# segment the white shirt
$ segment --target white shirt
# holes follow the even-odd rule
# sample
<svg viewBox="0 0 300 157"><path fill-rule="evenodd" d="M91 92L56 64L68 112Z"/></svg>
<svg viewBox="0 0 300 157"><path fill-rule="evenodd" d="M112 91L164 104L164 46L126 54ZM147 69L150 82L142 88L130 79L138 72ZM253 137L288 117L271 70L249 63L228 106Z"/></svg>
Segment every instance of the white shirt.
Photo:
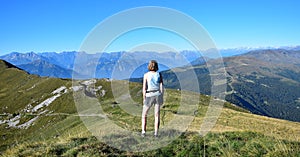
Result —
<svg viewBox="0 0 300 157"><path fill-rule="evenodd" d="M146 97L155 96L160 95L160 84L161 80L160 75L158 72L150 72L146 73L144 77L148 77L146 78L147 82L147 88Z"/></svg>

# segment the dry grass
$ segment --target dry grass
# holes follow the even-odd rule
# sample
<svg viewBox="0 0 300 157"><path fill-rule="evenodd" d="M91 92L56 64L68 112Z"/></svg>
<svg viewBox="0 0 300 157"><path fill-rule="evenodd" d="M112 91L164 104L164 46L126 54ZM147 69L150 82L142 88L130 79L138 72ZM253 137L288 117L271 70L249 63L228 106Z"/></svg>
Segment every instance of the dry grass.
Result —
<svg viewBox="0 0 300 157"><path fill-rule="evenodd" d="M262 116L247 113L239 112L234 111L226 108L223 108L222 112L217 122L214 126L211 132L217 133L239 131L251 131L261 133L268 136L274 137L278 139L283 139L291 141L295 141L300 142L300 123L284 120ZM203 117L196 117L193 122L189 128L189 131L194 131L198 132L201 125L203 121Z"/></svg>

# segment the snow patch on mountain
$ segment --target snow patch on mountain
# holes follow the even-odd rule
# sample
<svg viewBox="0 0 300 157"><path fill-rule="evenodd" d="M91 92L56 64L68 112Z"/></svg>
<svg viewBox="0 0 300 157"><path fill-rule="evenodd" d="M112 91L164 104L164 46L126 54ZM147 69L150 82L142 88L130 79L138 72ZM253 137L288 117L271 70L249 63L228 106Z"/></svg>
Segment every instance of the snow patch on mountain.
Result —
<svg viewBox="0 0 300 157"><path fill-rule="evenodd" d="M41 108L49 105L56 99L62 95L60 94L56 94L58 95L54 95L54 96L49 98L45 100L41 103L36 106L32 109L32 112L36 112L37 111Z"/></svg>
<svg viewBox="0 0 300 157"><path fill-rule="evenodd" d="M17 127L17 128L26 129L30 126L37 120L39 116L37 116L24 123L18 126Z"/></svg>
<svg viewBox="0 0 300 157"><path fill-rule="evenodd" d="M76 92L83 89L85 87L81 86L72 86L71 89L75 92Z"/></svg>
<svg viewBox="0 0 300 157"><path fill-rule="evenodd" d="M52 92L52 94L58 94L62 92L62 91L66 89L66 87L64 86L61 87Z"/></svg>
<svg viewBox="0 0 300 157"><path fill-rule="evenodd" d="M80 83L87 86L90 86L96 83L96 79L92 79L88 80L87 80Z"/></svg>
<svg viewBox="0 0 300 157"><path fill-rule="evenodd" d="M91 97L95 97L96 95L103 96L106 94L106 91L102 89L102 86L101 85L97 87L95 86L96 80L97 79L88 79L90 80L86 80L79 83L81 85L73 86L72 88L74 92L76 92L82 90L86 93L84 94ZM96 92L100 91L99 94Z"/></svg>
<svg viewBox="0 0 300 157"><path fill-rule="evenodd" d="M52 94L57 94L45 100L41 103L35 106L32 110L32 112L36 112L37 111L41 108L47 106L48 106L59 97L63 94L67 92L67 88L64 86L61 87L53 91Z"/></svg>
<svg viewBox="0 0 300 157"><path fill-rule="evenodd" d="M22 115L16 115L15 117L11 118L10 118L7 120L0 120L0 124L5 124L5 122L8 126L9 127L16 127L17 125L18 124L19 124L21 116Z"/></svg>
<svg viewBox="0 0 300 157"><path fill-rule="evenodd" d="M22 113L32 113L39 112L31 115L34 115L35 117L22 124L18 125L20 123L20 119L23 117L22 114L19 114L15 116L10 114L11 118L4 120L0 120L0 124L7 124L9 128L10 127L23 129L27 129L30 126L37 120L39 116L44 114L49 111L47 109L43 110L41 109L44 107L48 106L53 102L59 97L68 92L68 91L67 87L63 86L61 86L50 93L54 95L53 96L45 100L37 105L33 107L32 104L28 104L22 111ZM31 102L33 103L37 102L35 101Z"/></svg>
<svg viewBox="0 0 300 157"><path fill-rule="evenodd" d="M49 111L49 110L44 107L46 107L52 104L56 99L69 92L85 91L86 94L90 94L91 96L95 96L98 94L99 96L103 96L107 93L106 92L101 85L95 87L96 79L89 79L91 80L80 81L79 85L68 88L66 86L62 86L58 88L57 88L51 92L51 96L45 99L46 94L42 96L41 99L45 98L44 99L40 104L38 100L33 100L21 110L19 112L17 115L7 113L5 117L8 117L4 119L4 115L0 120L0 125L3 124L7 124L7 128L12 128L27 129L35 123L39 118L40 117L44 115L50 114L54 114L53 111ZM30 115L34 118L28 119L27 118L25 122L24 119L23 120L25 113L26 115ZM36 87L36 85L33 85L32 87L27 90L29 90ZM33 105L36 104L38 105Z"/></svg>

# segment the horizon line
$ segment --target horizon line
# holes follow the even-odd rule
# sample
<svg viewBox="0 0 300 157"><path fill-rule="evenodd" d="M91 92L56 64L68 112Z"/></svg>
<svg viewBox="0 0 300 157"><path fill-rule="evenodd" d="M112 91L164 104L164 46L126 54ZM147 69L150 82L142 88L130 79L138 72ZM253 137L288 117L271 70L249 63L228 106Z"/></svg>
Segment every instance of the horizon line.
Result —
<svg viewBox="0 0 300 157"><path fill-rule="evenodd" d="M113 53L126 52L130 53L141 52L152 52L161 53L176 52L180 52L189 51L196 52L194 51L204 52L214 50L216 49L212 48L211 49L203 50L196 50L186 49L175 51L161 51L143 50L130 51L124 50L119 50L107 52L96 52L92 53L84 51L74 50L70 50L52 51L37 51L39 52L33 51L28 51L24 52L16 51L12 51L8 53L5 53L0 56L3 56L9 54L16 53L20 53L24 54L29 53L37 53L35 54L44 53L55 53L74 52L81 52L89 54L109 53ZM245 49L249 50L268 49L289 49L300 48L300 43L299 45L295 45L277 46L254 46L256 47L246 46L233 47L223 48L216 48L217 51L228 50L235 50L233 49L240 50Z"/></svg>

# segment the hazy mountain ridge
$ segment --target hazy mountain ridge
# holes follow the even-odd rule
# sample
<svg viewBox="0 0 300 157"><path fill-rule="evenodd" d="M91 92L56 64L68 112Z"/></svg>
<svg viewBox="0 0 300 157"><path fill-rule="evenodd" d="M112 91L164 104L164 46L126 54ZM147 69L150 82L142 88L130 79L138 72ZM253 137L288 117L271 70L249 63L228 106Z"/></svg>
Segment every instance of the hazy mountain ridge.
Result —
<svg viewBox="0 0 300 157"><path fill-rule="evenodd" d="M61 67L59 63L50 57L44 56L43 53L39 54L33 52L27 53L22 53L14 52L9 54L0 57L0 58L9 62L14 65L23 69L31 74L34 74L42 76L46 76L62 78L71 78L73 71L64 67ZM49 54L50 56L57 53L46 53L44 54ZM69 59L64 62L68 62ZM56 57L59 58L61 57Z"/></svg>
<svg viewBox="0 0 300 157"><path fill-rule="evenodd" d="M25 53L12 52L12 53L5 55L1 56L0 58L15 65L26 64L30 63L37 60L46 60L46 58L44 58L44 57L37 54L33 52Z"/></svg>
<svg viewBox="0 0 300 157"><path fill-rule="evenodd" d="M183 66L187 64L200 57L200 53L193 51L183 51L179 53L171 52L158 53L156 52L118 52L104 53L90 54L83 52L79 52L73 51L71 52L67 52L57 53L53 52L35 53L32 52L23 54L16 52L2 56L0 58L5 60L17 66L21 65L23 69L33 74L36 74L41 76L62 77L60 76L71 78L72 71L77 74L84 78L109 78L114 77L114 79L127 79L130 77L142 77L144 71L136 70L137 67L141 66L146 63L152 59L156 59L161 65L161 70L167 70L174 67ZM40 60L39 69L45 69L42 71L48 71L48 73L44 73L40 70L34 69L34 65L36 65ZM92 74L85 74L86 71L93 71L96 67L96 71ZM135 72L130 76L125 73L128 71ZM56 72L50 69L50 67L56 67ZM120 75L116 75L112 76L114 72L115 73L120 73Z"/></svg>
<svg viewBox="0 0 300 157"><path fill-rule="evenodd" d="M289 64L296 65L300 65L300 50L296 50L278 49L275 50L271 49L267 49L265 50L255 51L251 51L243 55L243 56L248 57L253 57L257 59L262 61L269 62L277 64L283 64L283 66Z"/></svg>
<svg viewBox="0 0 300 157"><path fill-rule="evenodd" d="M44 60L35 60L35 61L25 64L21 64L17 66L21 68L21 69L25 69L31 74L35 74L41 76L45 76L61 78L72 78L73 71L68 69L66 69L54 64L52 64Z"/></svg>
<svg viewBox="0 0 300 157"><path fill-rule="evenodd" d="M160 71L167 70L171 68L189 65L196 65L204 63L211 58L207 58L200 52L184 50L178 53L172 52L165 52L161 53L144 51L138 52L118 52L89 54L84 52L71 51L58 53L54 52L50 52L34 53L35 52L23 53L13 52L6 55L0 56L0 58L9 62L17 66L22 65L23 69L32 74L36 74L41 76L62 77L71 78L71 74L74 72L76 76L79 75L83 78L90 78L94 77L99 78L108 78L115 77L115 79L123 79L142 77L144 70L136 70L136 68L146 63L151 59L155 59L162 63ZM219 52L224 57L239 55L250 51L260 49L258 48L246 48L242 48L220 49ZM118 76L116 75L112 76L113 72L127 73L121 67L127 66L129 71L134 72L131 77L127 75ZM39 69L43 69L50 73L44 73L40 70L34 69L34 67L40 59ZM94 68L96 68L95 74L85 74L87 68L94 72ZM54 70L49 69L51 64L56 67L57 72L51 73ZM74 64L84 64L84 68L79 68L80 65L74 67ZM85 63L80 63L80 58L86 58ZM287 49L297 49L297 47L284 47Z"/></svg>
<svg viewBox="0 0 300 157"><path fill-rule="evenodd" d="M77 53L76 51L72 51L68 52L63 52L59 53L53 52L45 52L37 54L42 56L50 63L57 65L66 69L72 69L74 65L74 61Z"/></svg>

